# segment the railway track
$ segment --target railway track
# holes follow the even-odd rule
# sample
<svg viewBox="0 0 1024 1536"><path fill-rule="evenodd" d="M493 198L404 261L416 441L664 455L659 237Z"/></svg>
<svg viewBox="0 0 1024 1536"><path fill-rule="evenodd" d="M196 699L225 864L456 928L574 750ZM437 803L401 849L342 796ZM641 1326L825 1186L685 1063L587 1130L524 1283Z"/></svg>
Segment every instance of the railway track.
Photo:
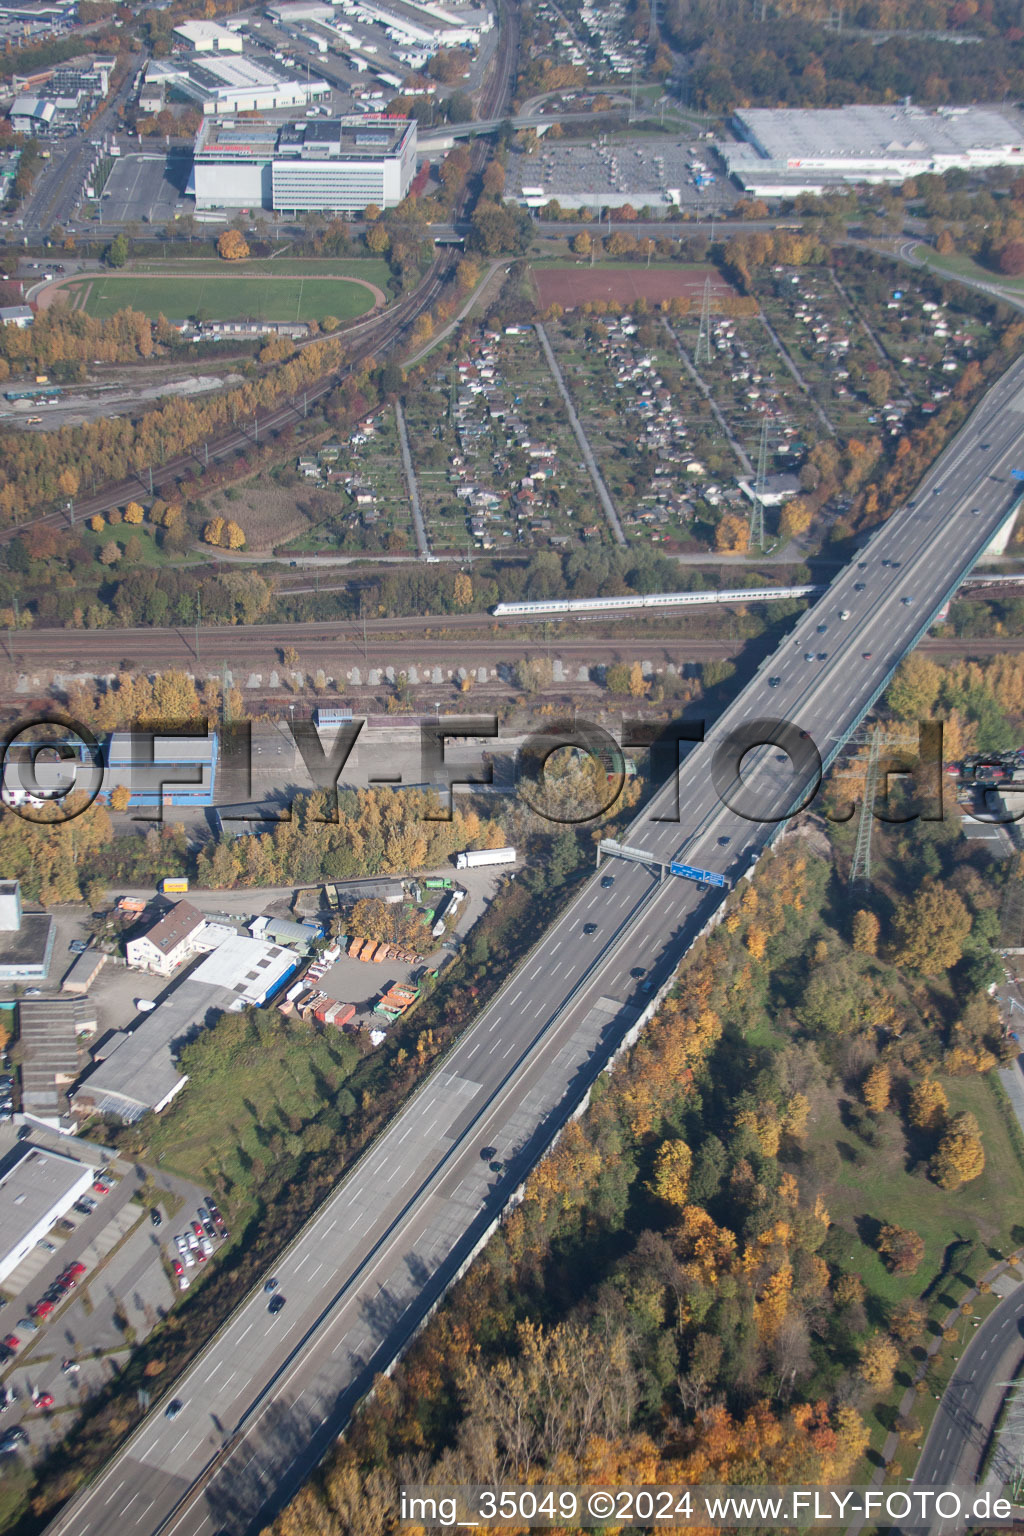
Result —
<svg viewBox="0 0 1024 1536"><path fill-rule="evenodd" d="M656 666L738 658L752 642L738 638L689 638L685 633L613 637L525 634L521 631L500 635L480 632L477 624L449 637L423 634L438 621L411 620L403 632L391 621L363 636L362 627L352 623L230 626L195 629L104 630L88 631L88 674L101 676L118 670L153 671L174 666L199 675L215 674L222 667L262 673L282 668L283 650L295 648L303 672L358 667L361 673L388 667L417 668L420 674L433 667L452 668L467 665L467 640L472 639L470 661L491 669L526 657L559 659L573 668L590 662L608 664L647 660ZM82 672L83 634L79 631L22 631L0 642L1 661L21 672ZM971 640L925 639L917 649L940 660L1024 652L1024 638L992 637Z"/></svg>

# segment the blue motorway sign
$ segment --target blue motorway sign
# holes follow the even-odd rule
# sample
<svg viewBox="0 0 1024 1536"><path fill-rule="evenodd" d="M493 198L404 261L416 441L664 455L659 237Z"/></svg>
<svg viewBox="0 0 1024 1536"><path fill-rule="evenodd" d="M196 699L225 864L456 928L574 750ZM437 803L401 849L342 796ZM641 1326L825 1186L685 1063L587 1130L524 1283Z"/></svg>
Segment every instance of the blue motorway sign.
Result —
<svg viewBox="0 0 1024 1536"><path fill-rule="evenodd" d="M669 866L670 872L674 875L693 880L699 883L719 887L725 887L727 883L726 878L722 874L673 861Z"/></svg>

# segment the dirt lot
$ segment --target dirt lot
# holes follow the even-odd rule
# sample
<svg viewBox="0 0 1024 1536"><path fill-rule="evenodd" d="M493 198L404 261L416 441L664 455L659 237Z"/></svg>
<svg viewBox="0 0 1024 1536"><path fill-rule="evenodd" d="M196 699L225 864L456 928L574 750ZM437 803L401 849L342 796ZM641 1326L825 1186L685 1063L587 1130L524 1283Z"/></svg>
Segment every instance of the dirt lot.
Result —
<svg viewBox="0 0 1024 1536"><path fill-rule="evenodd" d="M651 268L615 267L593 267L573 265L564 267L538 267L532 270L542 310L555 302L568 311L588 302L609 301L627 305L642 297L653 304L676 297L689 298L694 305L701 300L705 278L710 275L713 301L734 295L736 291L721 278L704 268L655 267Z"/></svg>
<svg viewBox="0 0 1024 1536"><path fill-rule="evenodd" d="M322 520L342 503L343 498L335 491L329 492L317 490L304 483L291 487L279 486L267 476L261 474L239 483L235 499L225 496L223 492L211 495L207 504L220 515L238 522L245 532L248 552L269 551L276 545L287 542Z"/></svg>

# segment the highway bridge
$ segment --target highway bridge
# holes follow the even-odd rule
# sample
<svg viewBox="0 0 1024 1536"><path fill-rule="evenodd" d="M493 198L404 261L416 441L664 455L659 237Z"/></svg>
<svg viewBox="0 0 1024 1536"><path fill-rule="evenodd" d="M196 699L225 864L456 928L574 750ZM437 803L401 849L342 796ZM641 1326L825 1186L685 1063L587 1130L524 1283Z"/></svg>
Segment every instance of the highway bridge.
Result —
<svg viewBox="0 0 1024 1536"><path fill-rule="evenodd" d="M749 872L785 817L815 789L821 762L830 763L950 596L1012 514L1021 488L1011 474L1024 450L1024 359L995 384L915 491L839 575L652 800L624 838L641 859L606 863L505 983L502 990L312 1220L275 1269L285 1307L272 1317L262 1290L253 1292L170 1392L184 1407L172 1422L159 1404L91 1487L72 1502L50 1528L57 1536L155 1536L246 1536L264 1526L327 1450L376 1373L395 1357L481 1242L524 1177L622 1041L648 1018L690 942L719 914L724 893L660 873L659 866L679 857L734 881ZM735 766L746 744L763 742L746 756L742 777Z"/></svg>

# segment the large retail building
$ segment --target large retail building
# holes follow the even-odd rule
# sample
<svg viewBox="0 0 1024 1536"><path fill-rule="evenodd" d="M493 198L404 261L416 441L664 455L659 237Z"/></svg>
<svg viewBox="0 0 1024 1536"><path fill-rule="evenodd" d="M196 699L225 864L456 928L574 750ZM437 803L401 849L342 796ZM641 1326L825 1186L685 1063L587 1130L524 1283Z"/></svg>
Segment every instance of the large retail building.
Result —
<svg viewBox="0 0 1024 1536"><path fill-rule="evenodd" d="M801 192L820 193L829 189L857 183L896 183L924 174L940 174L955 168L967 170L1024 163L1024 116L1011 106L924 107L901 105L853 105L835 109L741 109L734 114L732 126L742 142L717 145L729 171L748 192L760 196L792 196Z"/></svg>
<svg viewBox="0 0 1024 1536"><path fill-rule="evenodd" d="M263 207L286 213L309 211L359 212L371 203L381 208L394 207L404 199L415 173L417 126L415 120L370 114L363 116L312 119L279 125L256 121L244 125L204 124L196 143L191 186L198 209Z"/></svg>

